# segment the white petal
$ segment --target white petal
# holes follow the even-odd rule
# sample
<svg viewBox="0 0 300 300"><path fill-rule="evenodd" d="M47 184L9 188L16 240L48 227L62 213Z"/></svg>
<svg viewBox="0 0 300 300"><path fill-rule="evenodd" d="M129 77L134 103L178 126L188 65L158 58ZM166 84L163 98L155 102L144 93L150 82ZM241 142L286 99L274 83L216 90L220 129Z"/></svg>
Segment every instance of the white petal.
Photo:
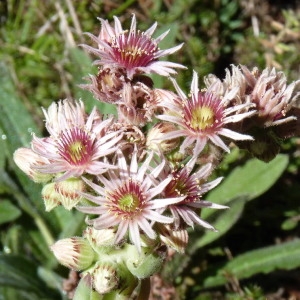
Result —
<svg viewBox="0 0 300 300"><path fill-rule="evenodd" d="M129 225L129 233L130 239L132 242L137 248L140 253L141 251L141 243L139 231L138 224L135 222L130 222Z"/></svg>
<svg viewBox="0 0 300 300"><path fill-rule="evenodd" d="M225 136L234 140L255 140L250 135L242 134L236 132L226 128L222 128L219 132L219 134Z"/></svg>
<svg viewBox="0 0 300 300"><path fill-rule="evenodd" d="M155 233L155 232L151 227L148 222L145 218L141 218L138 222L138 223L140 227L144 232L150 239L155 239L156 234Z"/></svg>
<svg viewBox="0 0 300 300"><path fill-rule="evenodd" d="M151 206L149 206L153 209L164 207L170 205L176 204L181 202L187 197L185 196L181 196L183 197L166 198L156 199L152 201L151 202Z"/></svg>
<svg viewBox="0 0 300 300"><path fill-rule="evenodd" d="M209 138L215 145L220 147L221 148L225 151L229 153L230 151L230 150L221 139L219 136L215 135L211 135L210 137L209 135ZM220 134L222 133L220 132L219 132Z"/></svg>

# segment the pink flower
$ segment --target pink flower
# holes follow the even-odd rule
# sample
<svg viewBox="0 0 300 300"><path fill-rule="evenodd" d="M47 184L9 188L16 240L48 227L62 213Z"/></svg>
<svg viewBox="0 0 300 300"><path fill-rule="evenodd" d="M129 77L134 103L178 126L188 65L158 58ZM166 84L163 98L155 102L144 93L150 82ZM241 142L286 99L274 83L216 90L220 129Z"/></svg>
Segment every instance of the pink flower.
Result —
<svg viewBox="0 0 300 300"><path fill-rule="evenodd" d="M102 27L98 37L97 37L89 33L88 34L98 45L98 49L87 45L81 45L85 48L101 58L95 62L95 64L102 65L109 65L116 67L124 68L127 72L128 78L132 78L133 75L143 73L155 73L163 76L167 76L171 74L177 74L173 68L186 68L183 66L176 63L159 61L159 58L172 54L181 48L182 44L172 48L163 50L159 49L158 45L161 41L168 33L168 31L155 38L151 38L157 26L155 22L149 29L144 32L142 32L136 29L136 18L133 13L130 30L124 30L118 18L114 17L115 24L113 28L108 22L109 21L100 18Z"/></svg>
<svg viewBox="0 0 300 300"><path fill-rule="evenodd" d="M175 99L172 103L168 97L160 104L168 110L165 114L157 116L159 119L171 122L177 124L179 128L164 135L162 138L168 140L184 136L184 140L180 147L179 151L182 153L195 142L194 155L198 156L208 142L211 142L225 151L229 153L229 149L220 137L221 136L235 140L253 140L251 136L238 133L226 128L226 124L240 121L247 117L253 115L256 111L248 111L244 113L235 113L238 111L249 106L249 104L243 104L232 107L226 108L222 100L211 93L200 92L198 86L198 75L194 71L191 87L191 97L188 98L173 79L173 83L181 99Z"/></svg>
<svg viewBox="0 0 300 300"><path fill-rule="evenodd" d="M113 122L113 118L102 120L95 108L88 117L85 113L83 102L72 102L66 100L57 104L53 103L48 109L48 111L44 110L44 114L46 118L46 127L51 137L39 138L34 135L32 143L32 150L41 157L48 159L48 163L40 164L34 167L41 173L52 174L63 173L58 180L64 180L70 177L78 177L85 173L94 174L99 174L105 172L111 165L100 161L101 158L116 151L117 148L116 143L122 138L122 134L118 136L118 132L109 132L109 127Z"/></svg>
<svg viewBox="0 0 300 300"><path fill-rule="evenodd" d="M164 172L172 175L172 179L164 190L163 195L168 198L171 197L185 197L182 201L168 206L174 218L174 223L175 229L181 228L180 227L182 220L188 225L192 227L197 224L209 229L215 230L213 226L200 218L199 214L201 208L205 208L224 209L229 207L202 200L202 195L206 193L220 183L222 179L222 177L216 179L210 182L206 182L208 177L211 173L212 169L212 164L207 164L198 170L193 172L196 161L194 156L184 167L180 167L173 169L169 166L164 167Z"/></svg>
<svg viewBox="0 0 300 300"><path fill-rule="evenodd" d="M116 234L115 243L118 243L126 237L128 231L131 242L141 251L140 230L144 232L150 239L154 239L156 235L149 222L172 223L173 219L157 212L157 209L182 201L184 197L180 197L161 198L160 194L169 183L172 177L167 177L156 184L153 183L153 177L157 176L166 162L162 162L152 171L149 165L153 157L153 153L149 155L145 161L139 166L137 159L137 149L135 149L132 156L129 166L124 156L120 150L117 152L118 156L118 169L110 170L105 174L98 176L99 185L85 179L86 182L99 196L87 194L82 195L99 206L81 207L77 208L83 212L100 216L87 222L92 225L97 229L104 229L116 226L118 227Z"/></svg>

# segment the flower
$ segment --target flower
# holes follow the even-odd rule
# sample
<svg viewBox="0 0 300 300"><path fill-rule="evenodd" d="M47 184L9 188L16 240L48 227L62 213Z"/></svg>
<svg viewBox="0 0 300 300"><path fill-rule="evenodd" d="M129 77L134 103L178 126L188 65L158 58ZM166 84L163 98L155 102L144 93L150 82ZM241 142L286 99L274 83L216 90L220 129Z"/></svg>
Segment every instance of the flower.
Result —
<svg viewBox="0 0 300 300"><path fill-rule="evenodd" d="M182 153L195 142L194 155L198 156L208 142L209 141L229 153L229 149L220 137L223 136L236 140L252 140L251 136L238 133L226 128L227 123L238 122L249 116L253 115L256 111L249 111L244 113L234 114L240 109L248 106L248 104L243 104L232 107L226 108L222 100L212 93L204 92L200 92L198 86L198 75L194 71L191 86L191 97L187 98L176 82L172 80L176 90L180 97L180 100L175 99L171 103L168 98L166 101L162 101L161 105L165 107L168 111L161 115L157 116L159 119L177 124L180 128L162 136L163 139L174 139L180 137L185 138L179 150Z"/></svg>
<svg viewBox="0 0 300 300"><path fill-rule="evenodd" d="M64 180L71 177L80 177L83 173L96 174L105 172L111 165L99 161L99 159L116 151L116 143L123 137L117 132L109 132L109 128L113 122L113 117L102 121L95 107L89 116L85 115L83 102L73 102L66 100L57 104L53 103L47 110L43 110L46 118L46 127L51 137L39 138L34 135L32 143L32 150L41 157L48 159L48 163L45 163L32 166L38 171L42 173L51 174L64 173L56 180Z"/></svg>
<svg viewBox="0 0 300 300"><path fill-rule="evenodd" d="M183 197L160 198L160 194L170 181L171 177L164 178L160 183L154 184L153 179L162 169L165 164L164 160L152 171L149 165L153 157L153 151L139 167L137 159L137 150L135 147L129 166L123 154L120 150L117 151L118 161L118 169L110 170L105 174L98 175L99 185L87 180L86 183L100 196L96 196L89 194L82 194L88 199L95 203L97 206L78 207L79 211L100 216L94 219L88 220L88 224L92 224L97 229L105 229L117 226L117 230L115 239L115 243L120 243L128 231L132 243L136 246L139 251L141 250L140 230L144 232L150 239L154 239L156 235L149 222L171 223L174 220L157 212L158 209L183 200Z"/></svg>
<svg viewBox="0 0 300 300"><path fill-rule="evenodd" d="M174 204L170 204L168 207L174 218L174 226L176 230L180 228L182 219L189 226L193 227L195 223L208 229L215 230L214 227L199 217L199 209L204 208L224 209L229 207L202 200L202 195L209 191L220 183L222 179L222 176L210 182L206 182L206 181L212 170L212 164L208 163L198 170L194 170L196 162L196 157L191 158L184 167L171 168L171 166L166 166L163 171L170 175L171 173L172 179L163 191L163 195L167 198L172 198L182 196L183 200ZM160 180L159 176L157 180Z"/></svg>
<svg viewBox="0 0 300 300"><path fill-rule="evenodd" d="M291 84L287 85L287 80L283 72L278 71L274 68L266 68L261 72L256 68L251 72L244 66L242 66L242 70L247 80L249 87L251 87L251 99L254 104L255 102L258 113L258 121L267 127L280 125L297 119L295 116L288 116L287 114L295 102L299 97L300 93L299 90L300 84L300 80L292 82Z"/></svg>
<svg viewBox="0 0 300 300"><path fill-rule="evenodd" d="M103 67L105 68L100 68L97 75L90 75L86 79L91 82L87 84L81 84L80 87L91 92L96 99L100 101L113 104L117 104L122 101L121 97L124 86L128 84L128 80L126 74L126 73L123 69L111 67Z"/></svg>
<svg viewBox="0 0 300 300"><path fill-rule="evenodd" d="M142 32L136 29L136 18L133 13L130 30L124 30L119 19L114 16L114 27L110 26L107 20L99 18L102 26L98 37L88 33L87 34L92 40L98 44L98 49L87 45L81 45L86 49L100 58L101 59L95 61L95 64L100 65L108 65L125 69L127 73L128 78L132 78L134 74L147 73L155 73L164 76L168 76L171 74L177 74L173 68L185 68L184 66L176 63L159 61L158 59L171 54L179 50L183 44L170 48L171 49L160 50L158 45L169 32L168 30L156 38L151 38L157 26L155 22L149 29L144 32Z"/></svg>
<svg viewBox="0 0 300 300"><path fill-rule="evenodd" d="M299 93L300 80L295 81L288 85L286 77L283 72L278 71L274 68L266 68L262 71L255 67L250 71L245 65L237 66L231 65L231 73L227 68L225 79L222 81L214 75L208 75L204 80L208 91L216 94L227 99L228 103L231 101L231 105L235 104L252 103L255 107L257 111L253 123L255 126L268 127L285 123L295 120L296 117L288 113L291 109L297 99L299 98L300 92Z"/></svg>

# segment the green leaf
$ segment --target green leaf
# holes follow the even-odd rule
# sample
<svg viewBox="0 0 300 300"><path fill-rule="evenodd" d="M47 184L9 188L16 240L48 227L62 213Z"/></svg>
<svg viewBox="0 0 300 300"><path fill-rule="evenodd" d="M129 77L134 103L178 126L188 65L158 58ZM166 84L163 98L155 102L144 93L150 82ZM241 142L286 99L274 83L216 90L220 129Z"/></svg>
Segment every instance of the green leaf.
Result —
<svg viewBox="0 0 300 300"><path fill-rule="evenodd" d="M193 254L197 249L202 247L218 239L226 233L238 220L242 214L246 202L247 202L248 198L244 196L241 196L236 199L232 200L229 204L230 209L216 211L212 216L213 217L206 220L215 227L219 232L215 232L206 230L203 235L199 239L199 233L196 233L198 237L194 238L196 234L191 234L189 246L190 245L188 252Z"/></svg>
<svg viewBox="0 0 300 300"><path fill-rule="evenodd" d="M0 111L1 115L0 122L0 126L2 127L3 131L6 136L11 153L16 149L21 146L28 146L32 138L31 135L32 132L39 134L38 129L31 116L22 102L18 99L14 85L9 75L9 70L3 62L0 62L0 93L1 97L0 106Z"/></svg>
<svg viewBox="0 0 300 300"><path fill-rule="evenodd" d="M8 200L2 200L0 203L0 225L5 223L13 221L16 219L21 215L21 211Z"/></svg>
<svg viewBox="0 0 300 300"><path fill-rule="evenodd" d="M76 210L68 211L65 208L61 207L55 207L54 212L57 217L57 218L61 224L60 224L62 229L60 234L59 237L60 239L69 237L74 236L81 235L83 230L83 227L86 227L84 220L85 220L86 215Z"/></svg>
<svg viewBox="0 0 300 300"><path fill-rule="evenodd" d="M276 181L287 167L288 163L288 157L285 155L278 155L274 160L269 163L265 163L256 159L249 160L244 166L240 166L234 169L219 186L210 192L206 198L206 200L216 203L229 206L229 210L217 210L203 209L201 216L204 219L214 226L219 232L215 233L216 232L207 231L199 238L199 234L195 238L195 234L191 234L191 246L188 252L193 253L198 249L216 240L227 232L238 220L242 214L246 202L255 199L269 189Z"/></svg>
<svg viewBox="0 0 300 300"><path fill-rule="evenodd" d="M268 163L263 162L257 159L251 159L243 166L236 167L224 180L219 186L211 191L206 198L206 200L220 204L226 205L232 200L242 196L247 196L248 200L252 200L263 194L265 192L277 181L288 165L288 156L281 154ZM212 210L204 210L202 215L205 220L209 216L215 212Z"/></svg>
<svg viewBox="0 0 300 300"><path fill-rule="evenodd" d="M266 247L261 249L254 250L238 256L227 263L221 268L217 270L217 274L214 276L206 276L205 272L201 275L205 278L203 282L203 287L208 288L225 284L227 282L225 274L229 274L239 279L243 279L248 278L256 274L263 273L267 274L277 269L286 270L294 269L300 267L300 240L296 238L296 240L273 246ZM209 273L213 272L209 269Z"/></svg>
<svg viewBox="0 0 300 300"><path fill-rule="evenodd" d="M88 277L91 275L86 275L86 276L81 278L77 287L74 295L73 300L102 300L105 296L99 294L90 287ZM111 298L114 299L118 299L116 298ZM120 300L122 299L124 298L120 298Z"/></svg>
<svg viewBox="0 0 300 300"><path fill-rule="evenodd" d="M54 295L58 296L54 291L49 289L42 280L39 279L37 275L37 266L27 259L21 256L13 255L6 255L0 254L0 286L5 287L13 287L16 289L36 294L41 298L38 299L49 299L47 295Z"/></svg>

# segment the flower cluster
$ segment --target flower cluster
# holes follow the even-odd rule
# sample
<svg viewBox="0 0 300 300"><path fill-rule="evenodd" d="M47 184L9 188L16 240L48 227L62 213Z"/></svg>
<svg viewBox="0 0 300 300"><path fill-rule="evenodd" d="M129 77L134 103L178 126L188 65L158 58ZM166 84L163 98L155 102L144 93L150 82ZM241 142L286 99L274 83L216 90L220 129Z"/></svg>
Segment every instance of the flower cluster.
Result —
<svg viewBox="0 0 300 300"><path fill-rule="evenodd" d="M85 112L84 101L66 100L51 104L47 110L43 109L48 137L38 137L34 135L29 148L19 148L14 155L15 163L34 181L43 184L42 194L47 212L62 204L68 210L75 208L88 215L86 219L87 227L82 237L74 237L58 241L51 248L58 260L67 267L82 272L82 278L77 290L86 288L102 295L116 293L129 296L137 286L140 279L148 278L158 270L170 248L183 253L188 243L188 228L198 225L211 230L216 228L200 217L203 208L223 209L228 207L203 200L203 195L218 185L223 178L209 179L223 154L229 152L234 142L236 146L247 149L255 156L266 161L272 159L276 154L270 144L297 132L297 115L293 106L298 96L299 81L288 85L282 72L266 69L261 72L255 68L251 71L244 66L233 66L223 81L211 74L204 79L205 88L200 91L198 74L194 71L189 92L184 92L174 78L170 78L174 87L174 91L155 88L150 75L154 73L166 77L177 75L175 69L186 68L180 64L159 60L179 50L183 44L162 51L158 45L168 32L156 38L152 37L157 27L156 23L144 32L137 30L136 18L133 14L130 30L124 30L118 18L114 16L114 27L105 19L100 19L101 29L98 36L87 34L97 46L81 45L96 57L95 63L98 67L98 73L87 78L88 83L80 86L92 93L97 101L114 104L118 113L114 116L104 116L95 108L89 113Z"/></svg>

